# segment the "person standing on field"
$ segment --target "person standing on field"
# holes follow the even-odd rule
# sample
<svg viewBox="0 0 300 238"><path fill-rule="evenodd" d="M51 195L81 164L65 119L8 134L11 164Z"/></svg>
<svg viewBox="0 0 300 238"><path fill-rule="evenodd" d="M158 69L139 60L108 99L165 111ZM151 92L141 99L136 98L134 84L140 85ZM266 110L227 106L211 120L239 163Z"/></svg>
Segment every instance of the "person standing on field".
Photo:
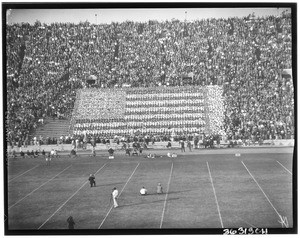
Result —
<svg viewBox="0 0 300 238"><path fill-rule="evenodd" d="M97 156L96 155L96 151L95 146L92 146L92 152L90 156L93 157Z"/></svg>
<svg viewBox="0 0 300 238"><path fill-rule="evenodd" d="M114 208L118 207L117 198L118 194L118 190L115 188L117 187L115 187L112 192L112 197L114 205Z"/></svg>
<svg viewBox="0 0 300 238"><path fill-rule="evenodd" d="M185 152L185 144L183 140L181 140L180 143L181 148L181 152Z"/></svg>
<svg viewBox="0 0 300 238"><path fill-rule="evenodd" d="M189 151L192 151L192 145L189 139L187 142L187 146L189 149Z"/></svg>
<svg viewBox="0 0 300 238"><path fill-rule="evenodd" d="M53 148L50 152L51 158L54 158L55 156L55 150Z"/></svg>
<svg viewBox="0 0 300 238"><path fill-rule="evenodd" d="M160 183L158 183L157 188L157 194L162 194L163 192L163 191L162 187Z"/></svg>
<svg viewBox="0 0 300 238"><path fill-rule="evenodd" d="M95 179L95 175L94 174L90 174L89 179L88 179L90 182L90 187L93 187L94 186L95 188L96 184Z"/></svg>
<svg viewBox="0 0 300 238"><path fill-rule="evenodd" d="M45 160L46 156L46 153L44 149L43 148L42 155Z"/></svg>
<svg viewBox="0 0 300 238"><path fill-rule="evenodd" d="M50 152L49 152L46 157L46 165L49 166L50 166L51 161L51 157Z"/></svg>
<svg viewBox="0 0 300 238"><path fill-rule="evenodd" d="M67 219L68 225L68 229L74 229L75 222L74 221L72 216L71 216Z"/></svg>
<svg viewBox="0 0 300 238"><path fill-rule="evenodd" d="M79 140L80 139L76 138L75 143L75 147L76 153L78 151L79 145Z"/></svg>

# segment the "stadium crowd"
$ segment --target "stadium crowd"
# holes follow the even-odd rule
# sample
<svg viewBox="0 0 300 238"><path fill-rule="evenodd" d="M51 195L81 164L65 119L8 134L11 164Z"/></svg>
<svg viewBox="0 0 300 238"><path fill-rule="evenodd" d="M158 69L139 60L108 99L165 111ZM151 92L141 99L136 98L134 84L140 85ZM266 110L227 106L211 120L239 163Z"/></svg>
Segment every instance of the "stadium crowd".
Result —
<svg viewBox="0 0 300 238"><path fill-rule="evenodd" d="M23 23L6 26L7 112L6 116L8 141L13 144L30 140L29 135L45 117L70 117L75 102L77 90L91 86L86 81L92 74L96 79L96 87L108 88L117 87L146 87L200 85L217 85L222 86L225 106L223 129L229 139L264 139L287 138L294 134L294 91L292 79L283 75L281 70L292 68L292 45L291 18L288 13L280 16L257 17L249 16L244 18L214 19L198 20L193 22L176 20L160 22L152 21L142 23L129 21L118 23L94 25L84 21L78 24L66 23L55 23L48 25L37 22L33 25ZM99 117L91 119L97 121Z"/></svg>

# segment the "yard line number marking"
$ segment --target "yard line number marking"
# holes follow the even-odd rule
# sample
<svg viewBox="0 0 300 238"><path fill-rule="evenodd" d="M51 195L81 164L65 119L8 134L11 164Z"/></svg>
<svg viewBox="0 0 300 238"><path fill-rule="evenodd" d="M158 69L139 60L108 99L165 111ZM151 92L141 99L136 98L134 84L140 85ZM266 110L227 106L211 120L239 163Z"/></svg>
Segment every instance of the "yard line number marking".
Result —
<svg viewBox="0 0 300 238"><path fill-rule="evenodd" d="M89 181L86 181L79 189L64 202L50 217L38 228L38 230L46 224L60 209L69 201L85 186ZM105 163L101 168L97 170L95 174L96 174L107 165Z"/></svg>
<svg viewBox="0 0 300 238"><path fill-rule="evenodd" d="M20 177L30 171L34 169L40 165L36 165L36 166L30 169L15 177L9 180L8 182L10 182Z"/></svg>
<svg viewBox="0 0 300 238"><path fill-rule="evenodd" d="M278 161L277 161L282 167L292 175L292 172L291 172L284 166Z"/></svg>
<svg viewBox="0 0 300 238"><path fill-rule="evenodd" d="M71 165L69 166L62 171L60 172L56 175L47 181L45 182L41 185L29 193L24 197L19 200L15 203L9 207L7 208L10 209L22 201L36 191L46 184L51 181L56 177L62 173L70 167L73 165Z"/></svg>
<svg viewBox="0 0 300 238"><path fill-rule="evenodd" d="M270 204L278 216L279 216L280 220L279 222L283 225L286 225L284 226L288 227L288 224L286 220L286 217L281 216L277 210L269 199L268 197L263 190L256 180L252 175L242 160L241 162L244 166L252 178L255 182L266 198L267 200Z"/></svg>
<svg viewBox="0 0 300 238"><path fill-rule="evenodd" d="M118 196L119 198L120 196L124 190L126 186L130 180L133 175L140 164L139 162L138 165L137 165L132 173L125 184L123 188ZM103 224L111 211L113 207L113 204L102 221L98 228L99 230Z"/></svg>
<svg viewBox="0 0 300 238"><path fill-rule="evenodd" d="M213 181L210 170L208 162L207 163L206 161L208 170L210 178L210 179L212 186L216 202L219 216L222 228L224 228L222 219L219 206L217 198L216 193L214 186Z"/></svg>
<svg viewBox="0 0 300 238"><path fill-rule="evenodd" d="M160 226L160 230L162 227L163 221L165 210L166 205L167 201L168 194L170 185L171 178L173 169L173 161L172 164L169 177L167 188L165 199L164 204L163 210L161 218Z"/></svg>

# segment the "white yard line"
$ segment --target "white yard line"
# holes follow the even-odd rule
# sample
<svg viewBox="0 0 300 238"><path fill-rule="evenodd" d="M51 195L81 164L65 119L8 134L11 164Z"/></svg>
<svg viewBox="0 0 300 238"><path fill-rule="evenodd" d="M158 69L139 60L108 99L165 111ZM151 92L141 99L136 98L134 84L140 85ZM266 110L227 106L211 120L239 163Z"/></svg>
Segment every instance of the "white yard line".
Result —
<svg viewBox="0 0 300 238"><path fill-rule="evenodd" d="M89 181L87 181L78 189L77 190L77 191L66 200L52 215L41 225L40 226L38 229L42 228L59 210L69 201L85 186ZM105 163L101 168L97 170L95 174L96 174L107 165Z"/></svg>
<svg viewBox="0 0 300 238"><path fill-rule="evenodd" d="M166 194L164 204L163 210L161 218L160 226L160 230L162 227L163 221L165 210L166 205L167 201L168 194L169 190L169 186L170 186L171 179L173 168L173 161L172 164L170 172L169 179L169 180L168 182Z"/></svg>
<svg viewBox="0 0 300 238"><path fill-rule="evenodd" d="M36 191L42 187L46 184L51 181L56 177L62 173L70 167L73 165L71 165L69 166L62 171L60 172L56 175L50 179L45 182L41 185L29 193L25 196L9 207L7 208L10 209L22 201Z"/></svg>
<svg viewBox="0 0 300 238"><path fill-rule="evenodd" d="M36 166L30 169L15 177L9 180L8 182L10 182L20 177L30 171L34 169L40 165L36 165Z"/></svg>
<svg viewBox="0 0 300 238"><path fill-rule="evenodd" d="M137 165L132 173L125 184L123 188L118 196L119 198L120 196L128 183L135 172L139 165L141 163L137 163L139 164ZM103 224L111 211L113 207L112 205L111 207L102 221L98 228L99 230Z"/></svg>
<svg viewBox="0 0 300 238"><path fill-rule="evenodd" d="M277 210L273 205L272 203L261 187L256 180L252 175L246 166L243 161L241 161L244 166L252 178L255 182L266 198L267 200L270 204L281 220L281 216Z"/></svg>
<svg viewBox="0 0 300 238"><path fill-rule="evenodd" d="M277 161L284 169L292 175L292 172L290 171L278 161Z"/></svg>
<svg viewBox="0 0 300 238"><path fill-rule="evenodd" d="M212 186L215 198L216 204L217 204L217 208L221 224L222 228L224 228L222 219L219 206L217 198L216 193L214 186L213 181L210 170L208 162L207 163L206 161L208 170L210 178L210 179Z"/></svg>

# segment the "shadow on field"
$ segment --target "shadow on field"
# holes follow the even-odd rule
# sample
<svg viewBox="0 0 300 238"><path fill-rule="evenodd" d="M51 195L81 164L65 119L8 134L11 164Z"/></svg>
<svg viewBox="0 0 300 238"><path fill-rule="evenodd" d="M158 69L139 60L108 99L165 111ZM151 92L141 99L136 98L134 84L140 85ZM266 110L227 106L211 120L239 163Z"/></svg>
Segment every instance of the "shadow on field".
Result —
<svg viewBox="0 0 300 238"><path fill-rule="evenodd" d="M137 205L148 204L157 203L161 203L165 201L163 198L162 200L158 200L150 202L146 202L134 203L122 205L122 207L137 206ZM167 201L177 200L180 198L170 198L172 199L167 199Z"/></svg>

